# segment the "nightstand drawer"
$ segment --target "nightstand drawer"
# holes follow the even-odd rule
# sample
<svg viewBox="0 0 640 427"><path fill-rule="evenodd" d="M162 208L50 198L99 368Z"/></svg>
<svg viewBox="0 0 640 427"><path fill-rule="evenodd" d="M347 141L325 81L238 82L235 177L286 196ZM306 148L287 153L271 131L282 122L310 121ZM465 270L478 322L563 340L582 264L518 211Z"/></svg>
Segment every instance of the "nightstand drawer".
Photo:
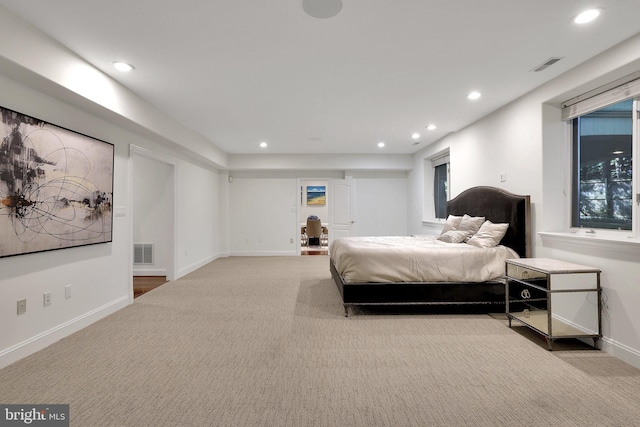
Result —
<svg viewBox="0 0 640 427"><path fill-rule="evenodd" d="M521 266L507 263L506 268L506 275L512 278L521 280L540 279L547 279L547 274L537 271Z"/></svg>

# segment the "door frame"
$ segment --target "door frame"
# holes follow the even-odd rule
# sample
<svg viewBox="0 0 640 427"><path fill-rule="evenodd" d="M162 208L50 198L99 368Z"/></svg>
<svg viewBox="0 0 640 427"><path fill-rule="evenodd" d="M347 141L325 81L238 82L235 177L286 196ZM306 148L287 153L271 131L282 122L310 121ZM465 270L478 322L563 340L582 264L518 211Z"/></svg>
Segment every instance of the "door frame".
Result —
<svg viewBox="0 0 640 427"><path fill-rule="evenodd" d="M327 185L326 186L326 201L328 210L330 213L329 198L329 184L332 178L322 177L298 177L296 180L296 200L297 198L295 211L296 213L296 236L295 240L296 246L295 252L299 257L302 253L301 246L301 238L300 234L301 220L302 201L304 196L302 190L302 181L325 181ZM329 223L328 219L326 223Z"/></svg>
<svg viewBox="0 0 640 427"><path fill-rule="evenodd" d="M131 212L130 225L131 223L130 247L133 251L134 214L133 201L135 196L134 191L135 189L133 180L134 158L137 156L156 161L165 165L169 166L169 178L167 181L167 191L169 208L168 213L167 235L168 235L169 256L167 260L166 271L166 276L168 281L175 280L176 276L177 244L176 228L176 191L177 187L175 170L176 166L175 161L169 157L156 153L144 148L131 144L130 147L130 166L129 170L130 196L129 204ZM130 269L133 273L133 256L130 256ZM131 290L131 297L133 300L133 284Z"/></svg>

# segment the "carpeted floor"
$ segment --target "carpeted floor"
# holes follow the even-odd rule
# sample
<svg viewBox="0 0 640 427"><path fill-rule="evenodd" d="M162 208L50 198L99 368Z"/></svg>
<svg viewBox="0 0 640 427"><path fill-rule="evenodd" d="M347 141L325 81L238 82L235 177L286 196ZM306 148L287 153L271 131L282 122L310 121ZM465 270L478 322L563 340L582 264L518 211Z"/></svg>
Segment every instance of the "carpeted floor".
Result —
<svg viewBox="0 0 640 427"><path fill-rule="evenodd" d="M543 342L520 327L509 328L502 316L449 314L387 314L359 311L345 319L339 293L330 277L327 256L308 257L250 257L220 259L179 280L168 283L137 298L132 305L51 346L0 371L0 403L69 403L72 426L545 426L637 426L640 422L640 371L598 350L576 350L546 351Z"/></svg>

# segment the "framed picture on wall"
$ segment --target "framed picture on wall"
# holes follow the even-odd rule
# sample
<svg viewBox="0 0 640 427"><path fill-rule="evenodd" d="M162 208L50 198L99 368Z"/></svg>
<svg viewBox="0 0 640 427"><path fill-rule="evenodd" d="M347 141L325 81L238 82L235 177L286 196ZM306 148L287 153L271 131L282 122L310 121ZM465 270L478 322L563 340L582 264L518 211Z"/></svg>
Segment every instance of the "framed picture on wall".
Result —
<svg viewBox="0 0 640 427"><path fill-rule="evenodd" d="M114 149L113 145L11 110L0 106L1 123L0 137L0 257L4 257L93 244L111 242L113 218L112 212L114 161Z"/></svg>
<svg viewBox="0 0 640 427"><path fill-rule="evenodd" d="M307 189L307 205L325 206L326 202L326 186L308 186Z"/></svg>

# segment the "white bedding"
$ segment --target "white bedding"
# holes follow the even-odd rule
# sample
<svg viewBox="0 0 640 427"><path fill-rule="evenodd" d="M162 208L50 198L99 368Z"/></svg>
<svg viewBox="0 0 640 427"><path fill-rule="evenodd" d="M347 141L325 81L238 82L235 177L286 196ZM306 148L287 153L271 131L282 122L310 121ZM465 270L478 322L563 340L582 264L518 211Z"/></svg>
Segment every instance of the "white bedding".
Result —
<svg viewBox="0 0 640 427"><path fill-rule="evenodd" d="M330 255L338 272L346 283L373 282L482 282L505 277L505 260L519 257L515 251L504 246L498 246L490 248L480 248L463 243L446 243L438 240L433 236L387 236L383 237L349 237L334 240L330 247Z"/></svg>

